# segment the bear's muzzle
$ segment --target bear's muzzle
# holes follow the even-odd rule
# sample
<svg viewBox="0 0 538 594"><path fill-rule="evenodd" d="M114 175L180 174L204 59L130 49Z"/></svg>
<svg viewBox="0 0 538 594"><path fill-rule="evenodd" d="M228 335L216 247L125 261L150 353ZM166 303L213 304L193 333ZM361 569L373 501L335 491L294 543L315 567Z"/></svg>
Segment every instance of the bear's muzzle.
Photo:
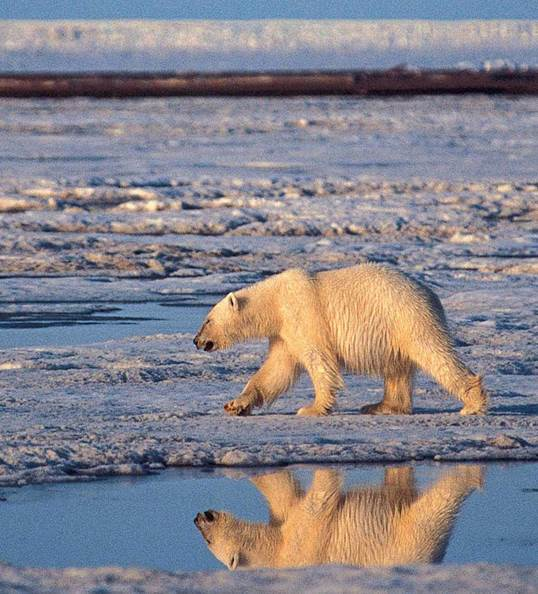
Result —
<svg viewBox="0 0 538 594"><path fill-rule="evenodd" d="M194 344L198 350L202 349L207 352L214 350L215 345L213 341L208 340L208 341L203 340L199 335L194 336L193 342Z"/></svg>

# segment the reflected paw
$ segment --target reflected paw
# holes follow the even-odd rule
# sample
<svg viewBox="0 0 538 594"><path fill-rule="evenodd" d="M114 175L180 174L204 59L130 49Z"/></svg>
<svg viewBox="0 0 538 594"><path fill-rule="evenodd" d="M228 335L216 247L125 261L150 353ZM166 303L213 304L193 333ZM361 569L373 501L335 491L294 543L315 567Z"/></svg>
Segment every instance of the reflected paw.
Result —
<svg viewBox="0 0 538 594"><path fill-rule="evenodd" d="M231 416L249 416L252 411L252 404L250 403L243 402L239 399L233 399L224 405L224 409L227 414Z"/></svg>
<svg viewBox="0 0 538 594"><path fill-rule="evenodd" d="M485 467L478 465L457 465L455 472L459 481L466 485L468 488L477 489L483 488L485 480Z"/></svg>

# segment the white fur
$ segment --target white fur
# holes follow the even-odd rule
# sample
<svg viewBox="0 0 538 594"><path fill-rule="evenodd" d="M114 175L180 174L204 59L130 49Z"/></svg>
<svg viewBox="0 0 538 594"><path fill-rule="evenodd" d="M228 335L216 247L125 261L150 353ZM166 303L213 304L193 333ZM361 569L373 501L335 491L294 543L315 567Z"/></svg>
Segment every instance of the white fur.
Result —
<svg viewBox="0 0 538 594"><path fill-rule="evenodd" d="M449 335L442 305L436 295L422 284L393 269L375 264L364 264L359 266L324 272L311 276L301 270L289 270L227 296L211 310L197 337L201 344L213 344L215 349L229 347L240 341L269 338L269 353L262 367L250 380L240 396L224 407L231 414L248 414L254 406L272 402L292 385L303 370L311 376L315 392L314 405L300 409L299 414L326 415L333 407L338 389L343 385L341 370L383 377L386 383L383 402L364 407L363 412L385 414L411 412L412 382L417 367L429 374L447 390L464 402L463 414L485 413L487 399L479 376L473 375L457 355Z"/></svg>
<svg viewBox="0 0 538 594"><path fill-rule="evenodd" d="M482 470L476 466L460 466L447 472L433 485L420 495L415 487L413 469L409 467L386 468L384 484L378 487L354 488L347 492L342 489L342 476L334 470L316 470L309 490L305 494L291 473L286 471L259 476L252 481L266 499L269 506L270 520L267 524L243 521L226 512L211 512L210 520L202 513L194 520L213 554L229 568L296 567L329 564L345 564L361 566L388 566L438 562L443 558L451 531L461 505L471 492L482 485Z"/></svg>

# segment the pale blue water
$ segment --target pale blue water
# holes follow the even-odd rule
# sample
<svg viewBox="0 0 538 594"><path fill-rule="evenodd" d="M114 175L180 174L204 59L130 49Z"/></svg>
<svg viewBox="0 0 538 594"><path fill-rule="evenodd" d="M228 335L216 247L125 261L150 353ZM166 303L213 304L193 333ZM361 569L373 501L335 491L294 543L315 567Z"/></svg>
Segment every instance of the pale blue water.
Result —
<svg viewBox="0 0 538 594"><path fill-rule="evenodd" d="M21 489L0 489L0 493L6 500L0 502L0 560L17 565L49 567L119 565L148 567L166 570L206 570L223 568L209 551L193 523L196 513L209 509L226 510L243 519L267 522L268 516L265 502L243 470L230 470L228 478L223 471L185 469L168 471L150 477L109 479L97 482L32 486ZM471 493L460 509L443 563L472 563L476 562L534 564L538 563L538 476L536 463L494 463L487 466L484 489ZM346 487L382 484L384 469L383 465L342 466ZM422 464L415 466L415 475L420 491L434 483L451 466ZM311 481L313 466L296 466L291 469L305 486ZM275 469L257 469L257 472L275 472Z"/></svg>
<svg viewBox="0 0 538 594"><path fill-rule="evenodd" d="M0 348L31 347L60 347L86 344L108 340L162 333L195 333L208 310L209 306L177 305L148 302L132 304L112 304L108 311L80 314L39 313L10 315L2 314L2 308L0 304Z"/></svg>

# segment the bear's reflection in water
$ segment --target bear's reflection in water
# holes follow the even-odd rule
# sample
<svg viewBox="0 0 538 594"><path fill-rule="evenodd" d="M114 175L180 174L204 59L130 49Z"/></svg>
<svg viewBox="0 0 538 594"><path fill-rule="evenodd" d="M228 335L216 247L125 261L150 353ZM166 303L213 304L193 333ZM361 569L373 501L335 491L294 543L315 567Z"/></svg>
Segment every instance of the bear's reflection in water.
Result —
<svg viewBox="0 0 538 594"><path fill-rule="evenodd" d="M265 474L251 480L266 499L271 514L268 524L243 521L226 512L209 510L198 514L194 521L214 556L230 569L247 568L297 567L327 564L345 564L359 566L383 566L438 562L442 560L460 507L466 498L482 484L482 469L478 466L461 465L448 470L433 484L421 493L416 489L413 467L394 467L385 469L384 483L379 486L355 487L344 491L341 472L330 469L315 470L310 487L305 492L296 477L288 471Z"/></svg>

